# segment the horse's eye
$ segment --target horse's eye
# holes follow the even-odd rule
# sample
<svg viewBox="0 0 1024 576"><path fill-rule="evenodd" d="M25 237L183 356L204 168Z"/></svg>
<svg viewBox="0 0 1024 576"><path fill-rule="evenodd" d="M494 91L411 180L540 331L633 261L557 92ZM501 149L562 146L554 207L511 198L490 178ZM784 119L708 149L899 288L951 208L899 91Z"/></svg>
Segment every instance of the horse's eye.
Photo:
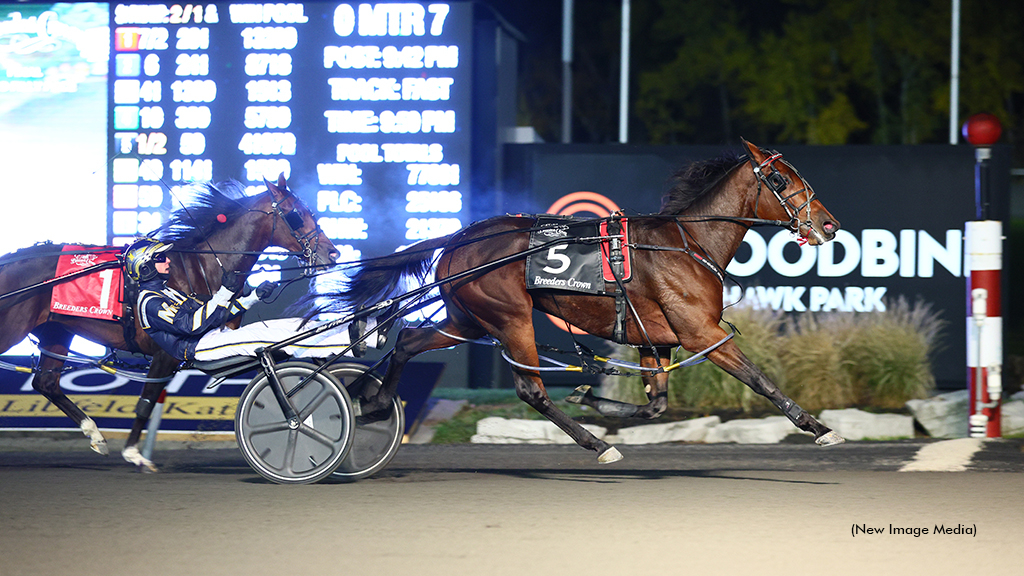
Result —
<svg viewBox="0 0 1024 576"><path fill-rule="evenodd" d="M294 210L284 215L285 220L289 226L293 231L298 231L304 226L304 222L302 216L296 211Z"/></svg>
<svg viewBox="0 0 1024 576"><path fill-rule="evenodd" d="M778 172L773 172L767 175L766 180L769 187L775 192L780 192L787 187L787 183L785 177Z"/></svg>

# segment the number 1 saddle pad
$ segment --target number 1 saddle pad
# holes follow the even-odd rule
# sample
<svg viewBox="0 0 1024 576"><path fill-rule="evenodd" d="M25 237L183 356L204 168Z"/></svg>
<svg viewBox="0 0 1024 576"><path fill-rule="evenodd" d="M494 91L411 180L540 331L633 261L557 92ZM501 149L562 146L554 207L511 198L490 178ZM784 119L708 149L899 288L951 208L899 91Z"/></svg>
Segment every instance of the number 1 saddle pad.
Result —
<svg viewBox="0 0 1024 576"><path fill-rule="evenodd" d="M50 310L56 313L67 315L108 320L114 320L122 315L122 297L123 285L122 268L112 267L67 281L56 284L53 289ZM59 278L77 272L94 265L117 260L120 250L112 248L108 251L95 251L91 248L73 245L65 245L62 250L65 254L59 256L55 277Z"/></svg>
<svg viewBox="0 0 1024 576"><path fill-rule="evenodd" d="M534 248L551 243L549 248L528 256L526 260L526 289L553 289L596 294L606 294L606 282L614 282L609 261L609 241L583 243L567 242L555 242L563 238L590 238L607 237L608 219L576 219L553 216L542 216L537 218L535 228L531 233L529 247ZM623 281L628 281L630 274L628 249L623 248L622 254L625 259ZM627 221L621 220L624 236ZM623 237L623 247L627 243Z"/></svg>

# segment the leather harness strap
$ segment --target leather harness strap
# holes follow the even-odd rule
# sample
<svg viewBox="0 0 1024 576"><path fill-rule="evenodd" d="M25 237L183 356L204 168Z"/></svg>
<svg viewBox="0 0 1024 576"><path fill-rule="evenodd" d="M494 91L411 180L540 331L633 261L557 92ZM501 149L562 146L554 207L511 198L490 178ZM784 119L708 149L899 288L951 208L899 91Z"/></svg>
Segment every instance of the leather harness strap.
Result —
<svg viewBox="0 0 1024 576"><path fill-rule="evenodd" d="M627 308L626 295L624 289L620 289L625 272L623 251L621 214L617 213L610 217L607 225L609 253L608 258L610 269L615 280L614 296L615 300L615 318L612 335L612 340L620 345L626 343L626 314Z"/></svg>

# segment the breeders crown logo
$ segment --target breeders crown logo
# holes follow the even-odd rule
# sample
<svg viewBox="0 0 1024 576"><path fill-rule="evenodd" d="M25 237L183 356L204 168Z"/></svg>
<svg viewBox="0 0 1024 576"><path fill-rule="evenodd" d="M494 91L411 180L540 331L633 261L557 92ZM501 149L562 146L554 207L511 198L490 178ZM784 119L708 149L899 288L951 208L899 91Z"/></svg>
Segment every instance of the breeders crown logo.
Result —
<svg viewBox="0 0 1024 576"><path fill-rule="evenodd" d="M97 263L98 256L94 254L79 254L72 256L70 261L72 265L82 267L86 267L91 266Z"/></svg>
<svg viewBox="0 0 1024 576"><path fill-rule="evenodd" d="M560 238L568 236L567 226L557 225L551 225L553 226L546 227L538 231L538 233L549 238Z"/></svg>

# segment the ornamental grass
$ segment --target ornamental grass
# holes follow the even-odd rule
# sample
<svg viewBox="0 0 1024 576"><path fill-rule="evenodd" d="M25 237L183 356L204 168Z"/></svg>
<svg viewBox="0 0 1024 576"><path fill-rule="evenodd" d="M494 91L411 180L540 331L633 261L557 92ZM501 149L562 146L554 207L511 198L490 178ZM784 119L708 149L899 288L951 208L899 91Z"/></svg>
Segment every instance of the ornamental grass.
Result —
<svg viewBox="0 0 1024 576"><path fill-rule="evenodd" d="M848 370L862 405L883 408L901 408L907 400L927 397L934 390L935 380L928 359L938 352L936 348L943 323L929 305L919 302L912 305L902 298L888 307L884 314L868 315L845 344L843 354L848 361Z"/></svg>
<svg viewBox="0 0 1024 576"><path fill-rule="evenodd" d="M669 405L703 410L726 409L739 409L747 413L773 408L771 404L744 384L708 360L694 366L676 370L669 374ZM781 358L781 340L778 336L784 322L784 315L770 310L756 310L752 308L729 309L725 312L725 318L738 328L734 340L747 357L778 385L785 387L786 376ZM680 352L676 361L688 358L693 354ZM732 329L724 323L723 327L727 332Z"/></svg>
<svg viewBox="0 0 1024 576"><path fill-rule="evenodd" d="M803 313L787 315L779 312L749 308L728 308L723 317L739 329L735 341L745 355L790 397L810 412L853 407L884 409L901 409L907 400L928 397L936 386L929 359L938 352L936 347L943 324L929 304L919 301L911 305L903 297L887 304L887 311L867 313ZM710 361L672 371L669 377L669 407L704 411L729 410L759 413L774 409L770 403ZM601 396L638 404L647 402L639 377L607 377L602 380ZM637 361L638 353L633 349L620 346L613 356ZM693 355L684 351L677 351L676 362Z"/></svg>

